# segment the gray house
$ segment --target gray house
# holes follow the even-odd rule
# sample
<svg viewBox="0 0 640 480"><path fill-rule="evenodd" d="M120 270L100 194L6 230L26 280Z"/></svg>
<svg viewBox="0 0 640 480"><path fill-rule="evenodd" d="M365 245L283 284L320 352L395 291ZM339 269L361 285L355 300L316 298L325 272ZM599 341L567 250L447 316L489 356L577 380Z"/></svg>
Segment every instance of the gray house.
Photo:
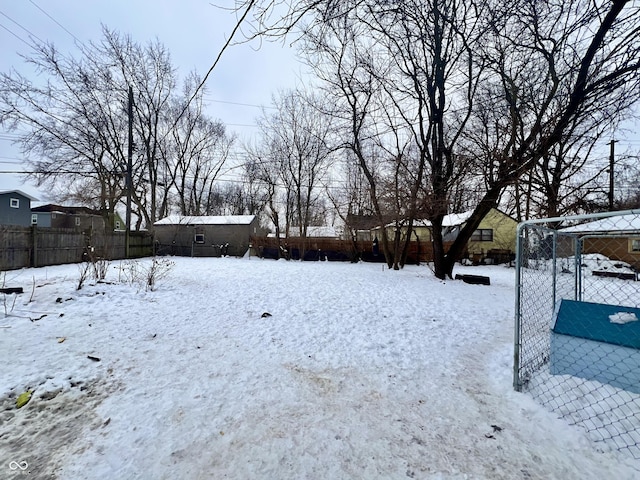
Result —
<svg viewBox="0 0 640 480"><path fill-rule="evenodd" d="M31 208L32 216L32 224L42 227L49 228L60 228L75 229L85 231L104 231L105 227L105 221L102 215L98 212L87 207L65 206L49 204Z"/></svg>
<svg viewBox="0 0 640 480"><path fill-rule="evenodd" d="M28 226L32 225L31 201L37 201L37 199L19 190L11 190L7 191L0 191L0 225L11 225Z"/></svg>
<svg viewBox="0 0 640 480"><path fill-rule="evenodd" d="M250 237L264 235L265 231L259 225L256 215L209 216L185 216L173 215L154 223L156 248L157 254L164 254L186 256L244 256L250 246Z"/></svg>

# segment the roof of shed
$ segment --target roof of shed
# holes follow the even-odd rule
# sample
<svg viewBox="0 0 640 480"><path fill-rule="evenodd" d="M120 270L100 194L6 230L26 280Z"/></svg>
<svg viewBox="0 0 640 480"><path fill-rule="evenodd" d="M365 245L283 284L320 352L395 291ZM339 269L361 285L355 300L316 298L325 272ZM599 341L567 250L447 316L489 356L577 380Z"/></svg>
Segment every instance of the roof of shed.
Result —
<svg viewBox="0 0 640 480"><path fill-rule="evenodd" d="M589 222L560 229L561 232L576 233L610 233L633 232L640 231L640 211L636 212L612 216Z"/></svg>
<svg viewBox="0 0 640 480"><path fill-rule="evenodd" d="M155 226L162 225L250 225L254 220L256 215L240 215L218 216L193 216L171 215L160 220L154 223Z"/></svg>

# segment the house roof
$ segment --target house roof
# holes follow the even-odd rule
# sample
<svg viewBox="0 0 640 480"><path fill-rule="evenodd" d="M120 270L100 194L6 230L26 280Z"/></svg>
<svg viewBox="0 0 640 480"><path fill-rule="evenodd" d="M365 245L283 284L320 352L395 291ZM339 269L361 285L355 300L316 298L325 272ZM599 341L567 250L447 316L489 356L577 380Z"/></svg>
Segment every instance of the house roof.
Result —
<svg viewBox="0 0 640 480"><path fill-rule="evenodd" d="M474 211L468 211L463 213L449 214L444 216L442 226L445 227L452 227L461 225L465 223L469 218ZM413 223L413 227L431 227L432 225L430 221L425 219L415 219ZM391 223L386 226L395 226Z"/></svg>
<svg viewBox="0 0 640 480"><path fill-rule="evenodd" d="M379 221L377 216L373 215L357 214L347 214L346 221L346 225L353 229L358 230L368 230L375 227L379 225Z"/></svg>
<svg viewBox="0 0 640 480"><path fill-rule="evenodd" d="M101 213L88 207L80 206L65 206L53 204L45 204L38 206L30 208L32 212L52 212L79 215L77 214L90 215L99 215Z"/></svg>
<svg viewBox="0 0 640 480"><path fill-rule="evenodd" d="M470 210L470 211L459 213L445 215L443 219L443 227L449 227L462 225L468 221L472 214L474 212Z"/></svg>
<svg viewBox="0 0 640 480"><path fill-rule="evenodd" d="M640 231L640 211L637 213L630 213L612 216L589 222L560 229L561 232L574 233L630 233Z"/></svg>
<svg viewBox="0 0 640 480"><path fill-rule="evenodd" d="M254 220L256 215L241 215L219 216L193 216L171 215L154 223L155 226L162 225L250 225Z"/></svg>
<svg viewBox="0 0 640 480"><path fill-rule="evenodd" d="M17 193L27 198L32 201L37 201L38 199L20 190L0 190L0 195L5 194Z"/></svg>

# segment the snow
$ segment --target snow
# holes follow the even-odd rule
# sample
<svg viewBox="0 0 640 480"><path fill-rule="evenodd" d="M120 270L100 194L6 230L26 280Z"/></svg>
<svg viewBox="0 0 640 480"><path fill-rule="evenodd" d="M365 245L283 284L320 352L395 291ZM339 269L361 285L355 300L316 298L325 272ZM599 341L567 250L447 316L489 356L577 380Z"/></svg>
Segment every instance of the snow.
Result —
<svg viewBox="0 0 640 480"><path fill-rule="evenodd" d="M595 271L608 271L620 273L633 273L634 271L630 264L619 260L612 260L602 254L594 253L587 254L583 254L579 257L581 264L583 275L591 275ZM567 257L567 263L571 264L575 263L575 257Z"/></svg>
<svg viewBox="0 0 640 480"><path fill-rule="evenodd" d="M443 227L451 227L460 226L467 222L473 212L474 211L467 211L461 213L444 215L446 216L443 219Z"/></svg>
<svg viewBox="0 0 640 480"><path fill-rule="evenodd" d="M453 227L462 226L471 216L474 210L470 210L465 212L460 213L450 214L444 215L442 222L442 227ZM415 219L413 223L414 226L425 227L431 227L431 221L424 219ZM396 225L393 223L389 223L386 227L393 227Z"/></svg>
<svg viewBox="0 0 640 480"><path fill-rule="evenodd" d="M625 213L620 215L608 216L608 217L560 229L561 232L566 233L636 233L640 231L640 211L632 211L629 213Z"/></svg>
<svg viewBox="0 0 640 480"><path fill-rule="evenodd" d="M172 258L173 268L150 291L143 280L151 261L145 258L134 268L127 262L113 262L105 283L88 282L78 291L79 266L68 265L3 273L6 286L24 286L25 294L5 296L0 321L0 478L20 478L25 461L33 479L240 479L319 478L323 479L486 478L632 479L640 477L640 462L606 444L590 442L584 431L557 418L527 395L512 390L514 270L503 266L457 267L456 272L491 276L491 286L437 280L427 266L411 266L392 272L379 264L275 261L252 258ZM32 400L19 410L14 407L17 396L34 389Z"/></svg>
<svg viewBox="0 0 640 480"><path fill-rule="evenodd" d="M619 312L609 316L610 322L612 323L624 325L625 324L638 321L638 319L635 313L629 312Z"/></svg>

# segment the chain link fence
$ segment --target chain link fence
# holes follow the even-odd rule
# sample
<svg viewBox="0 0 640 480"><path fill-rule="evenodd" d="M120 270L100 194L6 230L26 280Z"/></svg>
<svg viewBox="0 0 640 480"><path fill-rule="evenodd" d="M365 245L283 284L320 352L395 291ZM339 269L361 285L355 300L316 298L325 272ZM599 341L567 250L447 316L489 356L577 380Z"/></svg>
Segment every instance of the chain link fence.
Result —
<svg viewBox="0 0 640 480"><path fill-rule="evenodd" d="M536 400L572 423L585 428L592 439L600 443L603 449L616 449L630 453L635 458L640 458L640 279L640 210L540 220L522 223L518 228L514 368L514 388L532 395Z"/></svg>

